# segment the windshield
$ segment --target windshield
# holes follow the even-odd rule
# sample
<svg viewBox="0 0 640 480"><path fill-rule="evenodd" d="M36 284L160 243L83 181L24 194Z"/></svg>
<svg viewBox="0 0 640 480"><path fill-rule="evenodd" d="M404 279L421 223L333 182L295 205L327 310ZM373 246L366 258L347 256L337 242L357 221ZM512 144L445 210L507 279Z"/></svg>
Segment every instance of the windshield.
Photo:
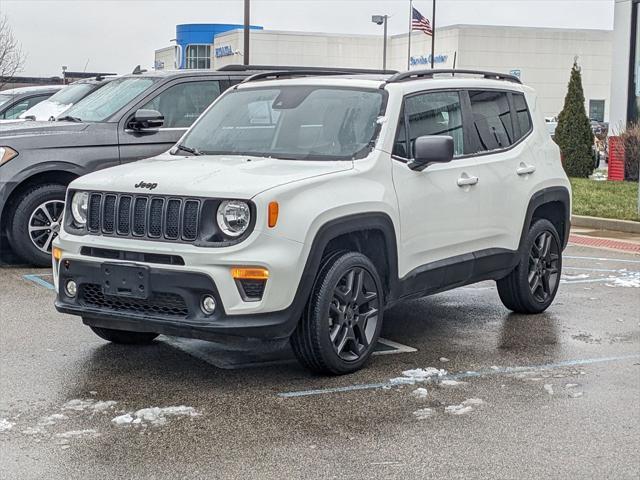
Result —
<svg viewBox="0 0 640 480"><path fill-rule="evenodd" d="M30 108L19 116L19 118L33 118L36 120L49 120L63 112L72 105L76 103L83 98L89 93L98 87L96 84L91 84L86 83L80 84L70 85L64 88L49 98Z"/></svg>
<svg viewBox="0 0 640 480"><path fill-rule="evenodd" d="M124 106L142 92L152 85L153 80L149 78L122 78L108 83L101 88L87 96L64 113L64 116L69 116L77 118L83 121L99 122L104 121Z"/></svg>
<svg viewBox="0 0 640 480"><path fill-rule="evenodd" d="M6 103L12 99L14 97L11 95L6 95L8 94L2 95L0 93L0 106Z"/></svg>
<svg viewBox="0 0 640 480"><path fill-rule="evenodd" d="M372 146L377 130L377 117L383 113L383 91L376 89L361 89L308 86L288 86L275 88L238 89L229 92L210 108L186 135L182 144L203 154L239 154L287 159L316 160L339 160L365 157Z"/></svg>
<svg viewBox="0 0 640 480"><path fill-rule="evenodd" d="M57 92L48 99L48 102L63 104L72 104L76 103L87 95L99 85L88 83L84 83L82 84L71 84Z"/></svg>

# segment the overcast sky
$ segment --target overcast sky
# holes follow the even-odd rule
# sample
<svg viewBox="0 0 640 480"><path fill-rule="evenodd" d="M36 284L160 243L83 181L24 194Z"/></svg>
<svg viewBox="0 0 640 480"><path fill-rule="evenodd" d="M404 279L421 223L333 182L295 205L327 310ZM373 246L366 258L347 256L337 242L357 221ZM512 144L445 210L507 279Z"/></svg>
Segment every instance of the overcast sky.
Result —
<svg viewBox="0 0 640 480"><path fill-rule="evenodd" d="M175 25L181 23L243 23L243 0L0 0L0 12L8 16L15 35L28 55L23 75L59 75L63 64L72 70L101 71L128 73L137 63L150 68L153 64L155 49L170 45L170 40L175 38ZM381 34L381 28L370 22L371 14L390 14L389 34L406 32L409 0L252 0L252 23L268 29L313 31L320 32ZM459 23L524 26L612 29L614 0L437 0L437 25L444 26ZM431 0L415 0L413 5L426 16L431 17Z"/></svg>

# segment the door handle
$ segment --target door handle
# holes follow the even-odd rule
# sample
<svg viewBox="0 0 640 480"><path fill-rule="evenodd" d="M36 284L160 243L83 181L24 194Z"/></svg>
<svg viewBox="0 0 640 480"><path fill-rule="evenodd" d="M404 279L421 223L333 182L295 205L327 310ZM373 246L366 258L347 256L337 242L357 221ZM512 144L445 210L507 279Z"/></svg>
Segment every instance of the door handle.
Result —
<svg viewBox="0 0 640 480"><path fill-rule="evenodd" d="M479 180L478 177L473 176L469 176L465 173L463 173L458 179L456 184L460 187L469 186L477 184Z"/></svg>
<svg viewBox="0 0 640 480"><path fill-rule="evenodd" d="M519 167L519 168L516 169L516 173L519 175L526 175L531 174L535 172L536 168L534 165L528 165L524 163L521 163Z"/></svg>

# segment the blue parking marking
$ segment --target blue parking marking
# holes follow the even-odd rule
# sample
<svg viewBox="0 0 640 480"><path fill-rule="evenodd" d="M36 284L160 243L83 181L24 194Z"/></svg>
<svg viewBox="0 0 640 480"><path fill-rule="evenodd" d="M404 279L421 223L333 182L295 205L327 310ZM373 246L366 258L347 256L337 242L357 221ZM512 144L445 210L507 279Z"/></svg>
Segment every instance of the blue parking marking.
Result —
<svg viewBox="0 0 640 480"><path fill-rule="evenodd" d="M32 282L50 290L55 290L54 285L50 282L47 281L42 278L44 276L51 276L51 274L28 274L23 276L24 279Z"/></svg>
<svg viewBox="0 0 640 480"><path fill-rule="evenodd" d="M547 364L526 366L504 367L474 371L469 371L457 374L447 375L441 378L446 379L458 380L475 377L509 374L576 366L627 360L640 358L640 353L620 356L570 360ZM399 385L389 382L382 383L360 384L347 386L313 390L295 391L279 393L278 396L284 398L292 398L325 394L396 387Z"/></svg>

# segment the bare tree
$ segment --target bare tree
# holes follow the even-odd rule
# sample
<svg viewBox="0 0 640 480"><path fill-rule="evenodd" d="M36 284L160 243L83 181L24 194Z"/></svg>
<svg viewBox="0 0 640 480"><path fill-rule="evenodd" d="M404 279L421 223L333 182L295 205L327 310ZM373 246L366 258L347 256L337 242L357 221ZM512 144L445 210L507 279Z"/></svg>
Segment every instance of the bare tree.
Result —
<svg viewBox="0 0 640 480"><path fill-rule="evenodd" d="M20 45L14 36L13 31L9 23L7 15L0 15L0 89L18 72L22 69L25 60L25 56L21 49Z"/></svg>

